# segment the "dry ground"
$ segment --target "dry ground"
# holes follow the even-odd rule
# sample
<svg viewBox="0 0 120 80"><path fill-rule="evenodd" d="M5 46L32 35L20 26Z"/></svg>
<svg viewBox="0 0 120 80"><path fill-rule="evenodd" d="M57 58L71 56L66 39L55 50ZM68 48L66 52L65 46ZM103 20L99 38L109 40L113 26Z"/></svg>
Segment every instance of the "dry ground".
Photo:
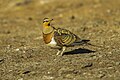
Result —
<svg viewBox="0 0 120 80"><path fill-rule="evenodd" d="M88 80L86 79L93 80L120 80L120 0L0 0L0 80ZM56 50L53 50L45 46L42 38L42 34L41 30L42 26L42 21L44 17L49 17L54 19L53 23L52 23L55 27L59 27L67 29L73 32L82 38L91 40L91 44L93 44L102 47L88 46L81 46L67 49L65 55L61 57L56 55Z"/></svg>

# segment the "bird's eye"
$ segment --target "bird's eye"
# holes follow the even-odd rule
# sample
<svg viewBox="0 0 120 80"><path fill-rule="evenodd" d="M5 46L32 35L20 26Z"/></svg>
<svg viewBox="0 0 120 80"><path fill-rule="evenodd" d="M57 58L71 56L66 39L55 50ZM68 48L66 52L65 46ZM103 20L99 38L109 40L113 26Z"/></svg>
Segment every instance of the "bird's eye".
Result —
<svg viewBox="0 0 120 80"><path fill-rule="evenodd" d="M49 22L47 21L43 21L43 23L45 22Z"/></svg>
<svg viewBox="0 0 120 80"><path fill-rule="evenodd" d="M47 21L42 21L45 22L49 22Z"/></svg>

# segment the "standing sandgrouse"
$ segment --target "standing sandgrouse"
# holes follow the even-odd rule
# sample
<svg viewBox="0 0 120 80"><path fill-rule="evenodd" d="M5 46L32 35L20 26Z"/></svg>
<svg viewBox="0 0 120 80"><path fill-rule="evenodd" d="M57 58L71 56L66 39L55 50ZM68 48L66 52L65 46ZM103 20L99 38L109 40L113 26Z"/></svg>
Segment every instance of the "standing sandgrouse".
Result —
<svg viewBox="0 0 120 80"><path fill-rule="evenodd" d="M52 26L51 25L51 21L54 19L44 18L43 23L43 28L42 33L43 31L43 37L45 44L46 44L52 48L58 49L57 55L61 55L62 56L67 46L68 47L73 47L73 46L86 44L89 40L83 40L79 38L79 37L68 30L60 28L56 28Z"/></svg>

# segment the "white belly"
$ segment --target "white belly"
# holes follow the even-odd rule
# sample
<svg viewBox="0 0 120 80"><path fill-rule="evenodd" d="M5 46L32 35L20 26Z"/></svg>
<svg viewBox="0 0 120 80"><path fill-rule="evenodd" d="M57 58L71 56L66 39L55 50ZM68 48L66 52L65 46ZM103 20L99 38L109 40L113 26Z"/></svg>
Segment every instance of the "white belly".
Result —
<svg viewBox="0 0 120 80"><path fill-rule="evenodd" d="M56 47L57 43L55 42L54 37L53 37L50 43L46 44L51 47Z"/></svg>

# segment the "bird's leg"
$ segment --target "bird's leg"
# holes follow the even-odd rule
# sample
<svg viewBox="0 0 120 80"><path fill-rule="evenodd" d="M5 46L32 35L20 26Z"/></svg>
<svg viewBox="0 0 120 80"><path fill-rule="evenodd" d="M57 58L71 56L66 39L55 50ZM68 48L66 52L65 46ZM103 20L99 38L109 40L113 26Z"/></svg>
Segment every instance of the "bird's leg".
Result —
<svg viewBox="0 0 120 80"><path fill-rule="evenodd" d="M56 55L59 55L62 49L61 47L59 50L58 48L58 51Z"/></svg>
<svg viewBox="0 0 120 80"><path fill-rule="evenodd" d="M62 56L66 48L65 46L61 48L63 49L62 50L60 54Z"/></svg>
<svg viewBox="0 0 120 80"><path fill-rule="evenodd" d="M59 49L56 55L59 55L61 51Z"/></svg>

